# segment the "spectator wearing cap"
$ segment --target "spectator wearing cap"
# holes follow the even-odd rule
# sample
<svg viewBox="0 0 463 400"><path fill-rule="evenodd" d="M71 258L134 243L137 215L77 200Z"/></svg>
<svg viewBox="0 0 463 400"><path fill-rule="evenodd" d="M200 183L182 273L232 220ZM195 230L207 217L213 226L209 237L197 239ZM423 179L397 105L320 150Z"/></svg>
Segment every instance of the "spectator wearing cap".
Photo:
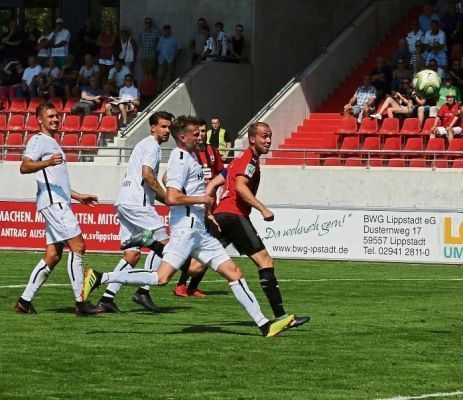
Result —
<svg viewBox="0 0 463 400"><path fill-rule="evenodd" d="M440 22L440 18L439 16L434 10L433 6L431 4L427 4L423 6L423 12L419 17L418 19L420 28L423 32L428 32L431 28L431 23L434 19Z"/></svg>
<svg viewBox="0 0 463 400"><path fill-rule="evenodd" d="M446 101L447 95L447 94L451 92L455 94L456 101L457 103L461 103L462 99L461 97L461 93L458 87L453 84L453 80L451 76L447 76L444 80L440 88L439 89L439 96L437 104L438 107L442 106Z"/></svg>
<svg viewBox="0 0 463 400"><path fill-rule="evenodd" d="M446 102L440 107L436 117L432 128L432 132L429 138L433 138L436 136L447 136L449 141L452 140L454 135L461 135L462 130L461 126L457 126L460 114L460 107L456 101L456 93L452 91L449 91L446 96ZM439 122L441 123L439 127Z"/></svg>
<svg viewBox="0 0 463 400"><path fill-rule="evenodd" d="M433 20L431 23L431 29L425 33L423 40L423 44L427 45L429 51L431 49L434 42L438 42L440 44L443 51L446 51L446 36L443 30L441 29L440 28L440 24L438 20Z"/></svg>
<svg viewBox="0 0 463 400"><path fill-rule="evenodd" d="M156 61L156 51L160 36L159 30L155 27L153 21L151 17L145 17L144 22L144 29L139 35L140 56L143 79L148 79L154 75L157 66Z"/></svg>
<svg viewBox="0 0 463 400"><path fill-rule="evenodd" d="M127 27L122 27L121 29L120 46L121 50L119 54L119 59L123 60L125 66L126 66L133 71L134 64L137 56L138 50L138 45L137 41L133 38L131 30Z"/></svg>
<svg viewBox="0 0 463 400"><path fill-rule="evenodd" d="M165 25L162 30L162 35L159 40L157 47L158 75L158 90L160 94L174 79L176 70L176 62L178 54L181 49L180 45L176 37L172 33L170 25Z"/></svg>
<svg viewBox="0 0 463 400"><path fill-rule="evenodd" d="M200 58L204 51L205 40L204 39L204 32L202 31L203 27L206 27L207 25L205 18L199 17L197 21L195 33L192 36L190 43L190 47L192 54L192 64L195 64Z"/></svg>
<svg viewBox="0 0 463 400"><path fill-rule="evenodd" d="M424 36L424 33L419 27L418 21L415 18L412 22L412 30L407 33L406 40L408 46L408 50L411 55L415 54L416 50L416 43L417 41L421 41L423 36Z"/></svg>
<svg viewBox="0 0 463 400"><path fill-rule="evenodd" d="M51 55L55 60L55 64L61 69L64 65L67 57L69 53L69 44L71 37L70 31L64 28L64 22L63 18L59 17L55 20L54 41L51 47Z"/></svg>
<svg viewBox="0 0 463 400"><path fill-rule="evenodd" d="M426 56L425 63L426 61L426 66L431 67L431 60L435 60L437 64L437 72L441 78L443 78L448 65L447 56L445 52L441 48L440 43L436 41L432 45L431 50Z"/></svg>

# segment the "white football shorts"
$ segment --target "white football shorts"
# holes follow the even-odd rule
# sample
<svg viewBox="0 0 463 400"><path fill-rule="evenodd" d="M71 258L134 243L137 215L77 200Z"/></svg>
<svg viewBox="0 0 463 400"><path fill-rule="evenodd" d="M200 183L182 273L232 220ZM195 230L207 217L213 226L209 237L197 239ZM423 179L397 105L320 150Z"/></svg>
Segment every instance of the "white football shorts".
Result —
<svg viewBox="0 0 463 400"><path fill-rule="evenodd" d="M178 270L190 255L199 261L204 265L210 266L213 270L217 271L218 267L224 262L230 259L224 248L220 242L209 234L205 229L183 228L178 228L171 231L170 239L168 243L164 248L162 261L166 261Z"/></svg>
<svg viewBox="0 0 463 400"><path fill-rule="evenodd" d="M165 240L169 238L166 231L163 218L156 213L154 207L140 207L128 205L117 205L116 208L118 218L120 222L120 238L121 244L135 235L146 230L154 231L153 238L158 241Z"/></svg>
<svg viewBox="0 0 463 400"><path fill-rule="evenodd" d="M55 203L39 211L45 219L46 245L64 242L69 239L71 239L81 234L81 230L78 222L73 212L67 203Z"/></svg>

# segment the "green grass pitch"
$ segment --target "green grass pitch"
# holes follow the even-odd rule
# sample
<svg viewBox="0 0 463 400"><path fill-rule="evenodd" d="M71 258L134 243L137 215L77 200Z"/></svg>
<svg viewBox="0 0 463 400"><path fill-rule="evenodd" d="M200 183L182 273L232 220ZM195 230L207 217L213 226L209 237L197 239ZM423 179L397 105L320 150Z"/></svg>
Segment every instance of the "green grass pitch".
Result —
<svg viewBox="0 0 463 400"><path fill-rule="evenodd" d="M63 260L34 300L39 315L16 315L13 306L41 254L28 252L0 252L0 400L19 399L48 400L57 399L120 400L157 399L372 399L417 396L436 393L453 393L463 390L463 276L462 268L453 266L279 260L275 263L287 311L301 315L310 314L313 321L297 330L289 330L275 338L263 338L233 297L226 283L211 270L207 273L201 287L209 295L207 299L179 299L172 295L173 282L166 287L152 289L154 300L162 309L162 314L154 315L143 311L129 299L135 288L125 287L116 299L123 313L116 315L105 314L94 317L76 317L73 313L73 298ZM248 260L237 260L267 316L272 314L259 285L255 268ZM112 270L119 257L112 255L89 254L84 263L102 271ZM96 302L101 290L90 297Z"/></svg>

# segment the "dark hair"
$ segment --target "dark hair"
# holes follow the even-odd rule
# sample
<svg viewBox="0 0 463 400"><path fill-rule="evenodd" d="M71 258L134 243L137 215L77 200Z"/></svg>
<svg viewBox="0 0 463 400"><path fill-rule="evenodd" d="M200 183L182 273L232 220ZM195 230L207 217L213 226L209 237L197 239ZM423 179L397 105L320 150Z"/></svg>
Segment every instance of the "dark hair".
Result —
<svg viewBox="0 0 463 400"><path fill-rule="evenodd" d="M269 127L269 125L267 123L263 122L256 122L252 124L251 124L248 129L248 138L253 137L255 137L259 126Z"/></svg>
<svg viewBox="0 0 463 400"><path fill-rule="evenodd" d="M168 30L169 29L170 30L171 29L171 25L164 25L162 29L164 30Z"/></svg>
<svg viewBox="0 0 463 400"><path fill-rule="evenodd" d="M215 25L217 27L221 27L222 30L224 28L224 24L221 22L216 22Z"/></svg>
<svg viewBox="0 0 463 400"><path fill-rule="evenodd" d="M198 121L200 126L205 125L207 126L207 124L206 120L200 117L196 117L198 118Z"/></svg>
<svg viewBox="0 0 463 400"><path fill-rule="evenodd" d="M124 77L124 79L130 78L134 79L133 78L132 74L126 74Z"/></svg>
<svg viewBox="0 0 463 400"><path fill-rule="evenodd" d="M194 116L188 116L182 115L178 117L172 122L171 129L171 133L175 140L177 141L181 133L185 132L188 126L192 125L197 126L201 125L200 124L200 119Z"/></svg>
<svg viewBox="0 0 463 400"><path fill-rule="evenodd" d="M157 125L160 119L168 120L171 121L175 118L174 115L166 111L156 111L150 116L149 120L149 124L152 125Z"/></svg>
<svg viewBox="0 0 463 400"><path fill-rule="evenodd" d="M36 118L41 117L42 113L47 110L50 109L56 109L55 105L53 103L49 102L39 104L36 108Z"/></svg>

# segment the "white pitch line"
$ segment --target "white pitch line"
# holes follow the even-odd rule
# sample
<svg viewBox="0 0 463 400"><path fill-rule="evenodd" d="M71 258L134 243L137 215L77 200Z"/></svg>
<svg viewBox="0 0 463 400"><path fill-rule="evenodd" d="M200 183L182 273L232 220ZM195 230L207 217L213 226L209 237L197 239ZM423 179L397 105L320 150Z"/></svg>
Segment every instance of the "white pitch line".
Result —
<svg viewBox="0 0 463 400"><path fill-rule="evenodd" d="M390 398L378 399L374 399L377 400L415 400L433 398L438 398L451 397L461 395L463 395L463 391L454 391L456 392L451 392L435 393L425 394L417 396L399 396Z"/></svg>
<svg viewBox="0 0 463 400"><path fill-rule="evenodd" d="M455 282L463 281L463 278L389 278L373 279L351 278L323 278L321 279L278 279L279 282L306 282L310 283L323 282L395 282L399 281L410 282L417 282L440 281L446 282L457 281ZM27 286L23 284L21 285L0 285L0 289L17 288L22 288ZM218 279L214 280L203 280L202 283L222 283L225 281L222 279ZM56 287L62 287L69 286L69 284L56 284L48 283L43 286Z"/></svg>

